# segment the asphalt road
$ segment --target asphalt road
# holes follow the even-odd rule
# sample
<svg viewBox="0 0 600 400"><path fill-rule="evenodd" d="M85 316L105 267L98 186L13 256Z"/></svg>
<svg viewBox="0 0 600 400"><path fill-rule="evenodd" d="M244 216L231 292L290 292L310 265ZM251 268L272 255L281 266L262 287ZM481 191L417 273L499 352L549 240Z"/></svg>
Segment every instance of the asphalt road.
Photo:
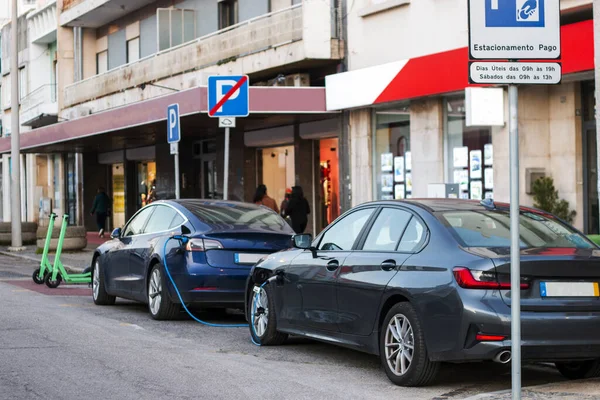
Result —
<svg viewBox="0 0 600 400"><path fill-rule="evenodd" d="M117 399L163 398L178 399L412 399L461 399L480 393L510 388L510 368L491 363L443 366L437 385L426 388L401 388L390 384L375 357L333 346L296 338L279 347L257 347L250 342L248 329L242 328L215 328L203 326L183 315L180 320L167 322L152 321L145 306L121 300L115 306L99 307L94 305L88 287L63 287L53 290L33 284L30 277L36 263L16 258L0 256L0 400L35 399L78 399L94 398ZM524 386L561 381L561 377L552 368L545 366L526 366L523 372ZM243 323L242 315L230 315L216 319L214 315L198 315L214 322Z"/></svg>

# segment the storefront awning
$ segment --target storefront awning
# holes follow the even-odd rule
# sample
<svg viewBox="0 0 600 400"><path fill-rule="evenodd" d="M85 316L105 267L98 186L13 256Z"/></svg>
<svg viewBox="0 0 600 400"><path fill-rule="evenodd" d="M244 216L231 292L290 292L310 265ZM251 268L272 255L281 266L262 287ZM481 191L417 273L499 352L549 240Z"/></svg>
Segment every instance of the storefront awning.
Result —
<svg viewBox="0 0 600 400"><path fill-rule="evenodd" d="M69 121L43 127L21 134L20 139L22 150L34 151L46 147L64 144L114 132L139 128L140 133L144 133L144 126L150 131L155 131L158 123L165 123L168 104L179 103L181 117L203 113L202 118L206 126L217 126L217 120L207 116L207 98L206 87L197 87L191 89L143 101ZM257 128L262 128L256 119L279 116L321 114L327 113L325 105L325 87L250 87L250 110L249 123L252 119ZM10 137L0 138L0 153L10 152ZM139 135L139 146L151 144ZM113 135L107 135L107 139L114 140ZM103 136L95 140L107 140ZM164 134L166 139L166 128Z"/></svg>
<svg viewBox="0 0 600 400"><path fill-rule="evenodd" d="M341 110L368 106L460 91L469 86L468 77L468 47L458 49L351 71L326 77L327 110ZM563 75L594 70L594 54L593 21L590 20L562 26L561 31L562 53L562 67Z"/></svg>

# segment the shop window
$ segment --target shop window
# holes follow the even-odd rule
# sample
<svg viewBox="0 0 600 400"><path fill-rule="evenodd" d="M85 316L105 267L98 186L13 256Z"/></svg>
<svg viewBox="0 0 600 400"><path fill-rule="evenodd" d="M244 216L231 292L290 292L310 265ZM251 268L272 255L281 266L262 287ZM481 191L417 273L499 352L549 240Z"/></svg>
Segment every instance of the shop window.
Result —
<svg viewBox="0 0 600 400"><path fill-rule="evenodd" d="M375 188L376 198L383 200L412 198L412 159L410 149L410 118L408 105L392 109L375 112L376 129L374 138L375 158Z"/></svg>
<svg viewBox="0 0 600 400"><path fill-rule="evenodd" d="M97 53L96 57L97 65L97 74L101 74L106 72L108 69L108 51L106 50L101 52Z"/></svg>
<svg viewBox="0 0 600 400"><path fill-rule="evenodd" d="M138 177L137 176L138 184L138 208L141 208L150 203L156 200L155 190L156 182L156 162L153 161L139 162L137 167Z"/></svg>
<svg viewBox="0 0 600 400"><path fill-rule="evenodd" d="M459 185L459 198L480 200L493 197L493 151L490 127L466 127L465 100L463 96L444 99L445 114L445 140L447 152L446 159L448 182Z"/></svg>
<svg viewBox="0 0 600 400"><path fill-rule="evenodd" d="M223 29L238 23L238 0L221 0L219 3L219 29Z"/></svg>

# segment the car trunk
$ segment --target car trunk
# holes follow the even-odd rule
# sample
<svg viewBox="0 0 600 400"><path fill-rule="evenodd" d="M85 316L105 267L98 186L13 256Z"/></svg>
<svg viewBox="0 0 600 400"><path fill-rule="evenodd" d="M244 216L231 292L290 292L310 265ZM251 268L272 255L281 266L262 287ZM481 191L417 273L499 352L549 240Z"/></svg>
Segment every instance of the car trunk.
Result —
<svg viewBox="0 0 600 400"><path fill-rule="evenodd" d="M250 268L261 258L268 255L290 247L291 241L291 236L287 234L267 232L258 230L260 231L236 231L212 232L204 235L205 239L218 241L223 245L223 249L214 249L206 251L207 263L211 266L221 268Z"/></svg>
<svg viewBox="0 0 600 400"><path fill-rule="evenodd" d="M598 285L600 281L600 251L592 249L554 248L522 250L520 263L522 282L526 281L530 283L529 289L521 289L521 310L526 311L556 312L581 311L600 311L600 298L598 294ZM502 282L510 281L510 259L508 255L492 258L496 268L498 279ZM501 290L501 297L507 305L511 306L511 290Z"/></svg>

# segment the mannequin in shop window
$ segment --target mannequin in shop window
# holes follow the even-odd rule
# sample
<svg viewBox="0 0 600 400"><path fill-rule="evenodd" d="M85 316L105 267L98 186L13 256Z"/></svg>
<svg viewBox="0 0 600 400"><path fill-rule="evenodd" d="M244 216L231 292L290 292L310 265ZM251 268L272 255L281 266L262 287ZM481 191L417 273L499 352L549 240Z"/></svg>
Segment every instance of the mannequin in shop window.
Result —
<svg viewBox="0 0 600 400"><path fill-rule="evenodd" d="M305 197L304 198L302 187L298 186L293 186L291 197L286 209L286 214L291 218L292 228L296 234L302 234L306 229L308 221L308 216L311 212L309 204Z"/></svg>
<svg viewBox="0 0 600 400"><path fill-rule="evenodd" d="M267 193L267 188L263 183L257 187L254 198L254 203L257 205L261 205L271 209L279 215L279 209L276 202L273 198L269 197Z"/></svg>

